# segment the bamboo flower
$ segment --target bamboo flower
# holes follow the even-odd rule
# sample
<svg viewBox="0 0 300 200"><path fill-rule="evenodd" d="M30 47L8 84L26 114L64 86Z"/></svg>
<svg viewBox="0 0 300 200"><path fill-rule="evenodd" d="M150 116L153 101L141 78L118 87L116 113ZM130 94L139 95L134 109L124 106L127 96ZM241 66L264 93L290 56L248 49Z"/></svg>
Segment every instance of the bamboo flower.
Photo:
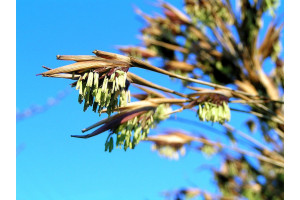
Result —
<svg viewBox="0 0 300 200"><path fill-rule="evenodd" d="M156 101L142 101L131 103L126 106L120 108L120 113L113 116L105 119L81 131L85 132L94 128L101 126L90 134L82 135L72 135L72 137L83 138L89 138L95 136L104 132L110 130L110 133L106 141L105 150L111 151L113 148L113 141L112 137L114 133L116 136L116 146L121 148L123 145L124 151L128 148L133 149L141 140L146 138L151 128L161 121L166 119L170 117L165 114L170 111L170 107L168 104L162 103L163 101L161 98Z"/></svg>

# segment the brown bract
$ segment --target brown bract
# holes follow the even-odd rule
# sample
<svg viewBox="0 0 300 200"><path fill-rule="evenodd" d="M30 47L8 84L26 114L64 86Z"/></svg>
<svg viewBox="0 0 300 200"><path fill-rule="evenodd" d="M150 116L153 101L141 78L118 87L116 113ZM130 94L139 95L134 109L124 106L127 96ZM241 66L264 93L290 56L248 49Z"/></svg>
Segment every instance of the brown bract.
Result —
<svg viewBox="0 0 300 200"><path fill-rule="evenodd" d="M50 76L55 74L76 72L80 73L90 69L97 69L102 68L106 69L118 67L129 67L128 63L125 63L116 61L104 60L102 57L102 60L97 60L96 57L90 56L57 56L58 59L65 60L69 60L78 61L75 63L56 68L42 73L37 75L48 76Z"/></svg>
<svg viewBox="0 0 300 200"><path fill-rule="evenodd" d="M87 131L98 126L102 126L90 134L82 135L71 135L71 137L82 138L89 138L95 136L108 130L113 130L115 129L122 124L127 122L135 117L147 112L147 111L155 108L155 106L146 106L142 107L136 107L135 109L131 109L124 111L106 119L99 122L81 131L83 132Z"/></svg>
<svg viewBox="0 0 300 200"><path fill-rule="evenodd" d="M194 66L189 64L185 62L177 61L169 61L165 63L165 67L163 67L167 70L177 70L177 69L184 72L192 72L194 70Z"/></svg>
<svg viewBox="0 0 300 200"><path fill-rule="evenodd" d="M178 131L171 131L166 134L162 135L148 136L148 138L144 140L147 141L151 141L156 143L157 145L162 146L166 145L173 146L177 146L177 147L181 146L194 140L194 137L188 135Z"/></svg>
<svg viewBox="0 0 300 200"><path fill-rule="evenodd" d="M118 47L118 49L122 52L130 55L135 54L133 55L138 55L144 58L149 58L157 56L157 53L155 51L148 49L139 47L135 47L132 46L128 47Z"/></svg>
<svg viewBox="0 0 300 200"><path fill-rule="evenodd" d="M171 15L174 20L176 17L176 20L180 21L181 24L189 24L191 20L190 19L190 18L178 9L172 5L165 2L161 4L161 6L166 9L168 10L166 11L168 11L166 15L168 16L169 15L169 18Z"/></svg>

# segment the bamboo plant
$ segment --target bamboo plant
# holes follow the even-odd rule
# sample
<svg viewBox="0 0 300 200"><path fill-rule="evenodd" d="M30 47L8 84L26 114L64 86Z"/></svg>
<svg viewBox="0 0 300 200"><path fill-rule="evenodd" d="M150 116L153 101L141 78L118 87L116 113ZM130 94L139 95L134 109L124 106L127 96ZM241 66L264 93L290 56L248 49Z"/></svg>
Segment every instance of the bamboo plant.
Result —
<svg viewBox="0 0 300 200"><path fill-rule="evenodd" d="M208 156L223 155L224 161L218 170L212 169L220 193L211 194L198 188L186 188L165 192L166 198L183 199L200 196L206 199L239 199L244 197L250 199L283 199L283 179L284 155L283 151L284 127L283 93L284 89L284 63L280 55L280 35L283 29L280 16L275 13L278 0L238 0L240 6L238 12L230 0L183 0L184 7L179 9L168 3L159 0L158 5L163 12L159 15L148 15L136 7L135 12L146 22L141 32L142 46L119 46L120 54L97 50L93 51L93 55L58 55L57 59L74 61L74 63L53 69L43 67L48 71L38 74L46 77L65 78L74 82L70 85L79 91L78 102L83 105L84 112L90 107L96 114L107 113L106 118L81 131L95 130L87 134L71 135L77 138L89 138L108 131L108 136L104 146L110 152L116 147L134 149L141 141L153 143L152 149L167 158L174 159L184 156L187 146ZM167 130L161 135L148 135L162 120L175 120L174 116L186 110L196 113L194 119L179 119L180 122L194 125L198 127L203 126L208 130L220 133L225 138L231 140L231 145L211 140L208 134L192 133L182 130ZM183 93L152 82L131 72L134 67L162 74L172 79L178 79L177 83L188 89ZM253 132L261 130L264 137L263 142L237 129L231 125L232 112L249 113L249 120L243 123ZM266 33L262 36L263 16L266 13L273 16L273 20L268 26ZM262 66L267 59L271 59L273 71L268 75ZM155 66L150 63L155 58L162 58L162 66ZM208 125L204 121L221 124L223 131ZM249 162L248 157L258 159L259 169ZM133 94L129 91L134 86L143 92L139 94ZM236 104L242 105L243 109L234 108ZM242 147L243 142L248 146L247 150ZM259 181L260 177L264 178L264 183ZM231 156L233 151L239 156Z"/></svg>

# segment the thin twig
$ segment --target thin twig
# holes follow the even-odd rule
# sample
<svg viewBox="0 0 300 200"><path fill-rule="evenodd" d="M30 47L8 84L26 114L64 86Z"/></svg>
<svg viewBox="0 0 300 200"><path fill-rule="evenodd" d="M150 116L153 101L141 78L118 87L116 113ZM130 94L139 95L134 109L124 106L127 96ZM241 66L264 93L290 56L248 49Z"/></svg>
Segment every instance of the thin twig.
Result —
<svg viewBox="0 0 300 200"><path fill-rule="evenodd" d="M281 160L282 162L284 159L281 155L274 151L273 151L266 146L261 143L252 137L245 133L241 131L236 129L227 123L224 123L223 126L227 129L231 131L236 133L245 139L251 142L262 149L263 150L267 153L269 154L270 153L275 155L276 157L277 158Z"/></svg>
<svg viewBox="0 0 300 200"><path fill-rule="evenodd" d="M275 100L267 99L269 100L258 99L254 99L252 100L230 100L229 103L238 103L245 104L260 103L266 103L270 102L273 103L277 103L284 104L284 101L279 100Z"/></svg>
<svg viewBox="0 0 300 200"><path fill-rule="evenodd" d="M194 137L194 141L200 142L203 143L210 145L216 146L220 148L225 148L233 150L238 152L242 154L257 158L258 159L262 161L263 161L276 165L280 167L284 167L284 163L277 160L275 160L271 158L261 155L245 150L241 149L237 147L228 146L217 142L212 141L202 138L198 138Z"/></svg>
<svg viewBox="0 0 300 200"><path fill-rule="evenodd" d="M230 110L240 112L252 114L258 117L267 119L280 124L284 124L284 122L276 118L273 118L262 114L257 112L252 111L248 111L232 108L230 108Z"/></svg>
<svg viewBox="0 0 300 200"><path fill-rule="evenodd" d="M201 127L205 128L205 130L207 130L222 136L225 136L223 131L222 133L222 131L218 129L203 123L201 123L198 121L196 121L180 117L176 117L172 116L168 119L176 121L180 123L184 123L187 124L192 125L198 128ZM252 148L253 148L253 143L252 143L248 140L242 140L239 142L243 142L246 146L247 145Z"/></svg>
<svg viewBox="0 0 300 200"><path fill-rule="evenodd" d="M188 51L187 49L180 46L175 45L163 42L148 38L144 37L142 38L146 43L150 43L158 46L164 47L164 48L172 50L177 51L184 53L186 53L187 55Z"/></svg>

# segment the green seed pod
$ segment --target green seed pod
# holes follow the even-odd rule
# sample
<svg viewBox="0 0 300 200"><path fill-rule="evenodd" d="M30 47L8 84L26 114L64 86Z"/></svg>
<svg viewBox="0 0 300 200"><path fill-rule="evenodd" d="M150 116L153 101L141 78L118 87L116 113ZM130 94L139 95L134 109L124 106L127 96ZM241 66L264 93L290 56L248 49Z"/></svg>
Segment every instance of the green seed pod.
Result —
<svg viewBox="0 0 300 200"><path fill-rule="evenodd" d="M115 91L115 86L116 82L114 80L112 83L111 93L114 93Z"/></svg>
<svg viewBox="0 0 300 200"><path fill-rule="evenodd" d="M107 89L104 90L104 92L102 87L101 103L101 107L105 107L106 100L107 96Z"/></svg>
<svg viewBox="0 0 300 200"><path fill-rule="evenodd" d="M119 91L120 87L119 89L119 77L116 77L115 80L115 91Z"/></svg>
<svg viewBox="0 0 300 200"><path fill-rule="evenodd" d="M99 73L94 73L94 86L97 90L98 89L99 81Z"/></svg>
<svg viewBox="0 0 300 200"><path fill-rule="evenodd" d="M114 82L115 77L115 73L113 73L110 77L109 82Z"/></svg>
<svg viewBox="0 0 300 200"><path fill-rule="evenodd" d="M109 117L113 111L113 110L112 106L108 106L107 108L107 112L106 112Z"/></svg>
<svg viewBox="0 0 300 200"><path fill-rule="evenodd" d="M139 143L139 142L141 138L141 134L142 128L143 127L139 126L135 129L134 134L135 136L136 134L136 137L137 143L135 144Z"/></svg>
<svg viewBox="0 0 300 200"><path fill-rule="evenodd" d="M123 147L125 151L126 151L129 145L129 144L128 140L125 140L124 145L124 147Z"/></svg>
<svg viewBox="0 0 300 200"><path fill-rule="evenodd" d="M92 106L93 104L93 99L94 99L91 93L89 96L89 106Z"/></svg>
<svg viewBox="0 0 300 200"><path fill-rule="evenodd" d="M92 109L95 113L97 110L98 104L99 103L95 102L93 104L93 109Z"/></svg>
<svg viewBox="0 0 300 200"><path fill-rule="evenodd" d="M218 117L216 113L216 107L214 107L216 106L212 107L211 112L212 113L211 120L212 122L216 122L217 121L217 117Z"/></svg>
<svg viewBox="0 0 300 200"><path fill-rule="evenodd" d="M136 117L135 116L133 120L132 121L133 126L134 125L138 122L138 118Z"/></svg>
<svg viewBox="0 0 300 200"><path fill-rule="evenodd" d="M83 111L85 112L89 106L89 105L85 100Z"/></svg>
<svg viewBox="0 0 300 200"><path fill-rule="evenodd" d="M125 88L127 76L127 74L128 73L124 72L124 88Z"/></svg>
<svg viewBox="0 0 300 200"><path fill-rule="evenodd" d="M88 104L89 104L90 96L90 87L85 87L84 95L85 99L85 100L87 103Z"/></svg>
<svg viewBox="0 0 300 200"><path fill-rule="evenodd" d="M93 72L89 72L88 76L87 85L88 87L92 87L93 85L93 79L94 73Z"/></svg>
<svg viewBox="0 0 300 200"><path fill-rule="evenodd" d="M107 151L109 147L109 142L107 140L105 143L105 151Z"/></svg>
<svg viewBox="0 0 300 200"><path fill-rule="evenodd" d="M78 102L81 104L83 101L83 96L79 94L78 97Z"/></svg>
<svg viewBox="0 0 300 200"><path fill-rule="evenodd" d="M131 149L135 148L134 147L131 141L129 141L129 148Z"/></svg>
<svg viewBox="0 0 300 200"><path fill-rule="evenodd" d="M114 91L113 99L117 100L119 95L120 95L120 91L116 91L115 93Z"/></svg>
<svg viewBox="0 0 300 200"><path fill-rule="evenodd" d="M80 90L79 89L82 85L82 80L80 80L80 77L77 81L76 86L76 90Z"/></svg>
<svg viewBox="0 0 300 200"><path fill-rule="evenodd" d="M217 122L221 122L223 119L223 115L222 117L220 108L222 108L222 106L218 106L220 105L216 106L215 110L216 120Z"/></svg>
<svg viewBox="0 0 300 200"><path fill-rule="evenodd" d="M88 74L89 73L85 73L82 78L82 80L85 80L87 78Z"/></svg>
<svg viewBox="0 0 300 200"><path fill-rule="evenodd" d="M221 116L219 117L224 119L225 117L224 113L225 114L224 112L223 105L222 106L218 106L218 115Z"/></svg>
<svg viewBox="0 0 300 200"><path fill-rule="evenodd" d="M207 102L205 102L204 105L204 107L207 111L210 110L210 104Z"/></svg>
<svg viewBox="0 0 300 200"><path fill-rule="evenodd" d="M202 112L203 108L202 110L202 106L203 105L199 104L198 109L198 115L200 116Z"/></svg>
<svg viewBox="0 0 300 200"><path fill-rule="evenodd" d="M107 88L108 81L107 76L105 76L103 81L102 88L103 93Z"/></svg>
<svg viewBox="0 0 300 200"><path fill-rule="evenodd" d="M123 84L124 78L123 80L124 76L120 75L118 78L118 82L120 90L122 87L123 89Z"/></svg>
<svg viewBox="0 0 300 200"><path fill-rule="evenodd" d="M206 116L207 111L205 107L203 107L202 113L201 113L200 118L203 122L204 120L205 122Z"/></svg>
<svg viewBox="0 0 300 200"><path fill-rule="evenodd" d="M106 102L105 106L108 107L110 105L111 95L111 94L107 92Z"/></svg>
<svg viewBox="0 0 300 200"><path fill-rule="evenodd" d="M126 94L125 90L122 90L120 97L119 101L120 99L119 106L121 107L125 105L126 105L126 101L125 97L126 99Z"/></svg>
<svg viewBox="0 0 300 200"><path fill-rule="evenodd" d="M79 90L79 94L80 94L84 96L84 91L86 84L85 83L81 81L80 83Z"/></svg>
<svg viewBox="0 0 300 200"><path fill-rule="evenodd" d="M113 139L114 138L110 137L109 146L109 152L111 152L113 148Z"/></svg>
<svg viewBox="0 0 300 200"><path fill-rule="evenodd" d="M92 90L91 95L94 97L96 97L97 93L97 88L93 87L92 86Z"/></svg>
<svg viewBox="0 0 300 200"><path fill-rule="evenodd" d="M98 88L97 91L97 93L95 97L95 102L96 102L100 103L101 99L101 95L102 91L101 93L101 88Z"/></svg>
<svg viewBox="0 0 300 200"><path fill-rule="evenodd" d="M231 116L230 115L230 109L227 103L223 102L223 106L226 114L226 120L229 121L230 121Z"/></svg>
<svg viewBox="0 0 300 200"><path fill-rule="evenodd" d="M211 110L207 110L205 118L206 121L210 121L211 117Z"/></svg>

